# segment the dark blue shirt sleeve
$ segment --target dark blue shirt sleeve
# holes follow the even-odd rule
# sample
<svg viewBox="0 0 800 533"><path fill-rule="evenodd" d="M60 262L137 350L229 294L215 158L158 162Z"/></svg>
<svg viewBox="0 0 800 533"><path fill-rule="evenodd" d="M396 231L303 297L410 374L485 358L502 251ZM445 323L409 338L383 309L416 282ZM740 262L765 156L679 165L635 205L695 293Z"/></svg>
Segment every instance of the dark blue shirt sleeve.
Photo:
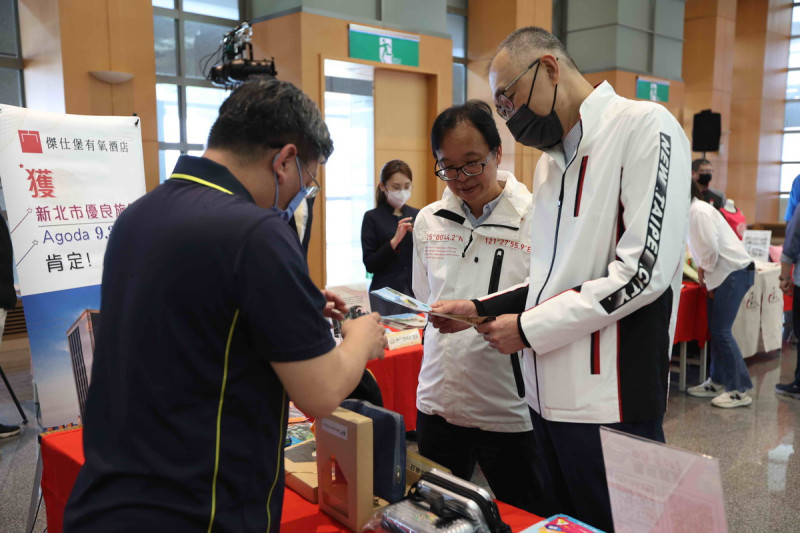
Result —
<svg viewBox="0 0 800 533"><path fill-rule="evenodd" d="M787 225L783 250L782 253L782 261L796 263L800 252L800 209L796 209L791 219ZM789 259L791 261L785 261L785 259Z"/></svg>
<svg viewBox="0 0 800 533"><path fill-rule="evenodd" d="M785 221L788 223L792 218L800 201L800 175L798 175L793 181L787 205L785 216Z"/></svg>
<svg viewBox="0 0 800 533"><path fill-rule="evenodd" d="M253 228L246 238L236 258L236 289L240 310L240 319L250 332L257 355L268 361L285 362L304 360L323 355L335 347L329 324L322 314L326 301L321 292L310 279L299 241L287 223L276 217L264 220Z"/></svg>

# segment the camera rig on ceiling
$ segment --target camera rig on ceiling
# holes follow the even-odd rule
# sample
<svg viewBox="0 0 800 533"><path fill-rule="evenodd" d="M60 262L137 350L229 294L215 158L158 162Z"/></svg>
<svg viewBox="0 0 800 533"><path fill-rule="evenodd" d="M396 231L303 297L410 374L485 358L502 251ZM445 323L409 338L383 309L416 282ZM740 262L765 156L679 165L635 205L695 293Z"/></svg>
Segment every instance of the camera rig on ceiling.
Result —
<svg viewBox="0 0 800 533"><path fill-rule="evenodd" d="M213 66L208 70L207 79L217 86L231 89L255 76L276 77L277 73L275 66L274 57L270 59L253 59L251 39L252 35L252 28L247 21L241 23L232 30L224 35L219 48L213 53L206 57L203 72L212 60L216 60Z"/></svg>

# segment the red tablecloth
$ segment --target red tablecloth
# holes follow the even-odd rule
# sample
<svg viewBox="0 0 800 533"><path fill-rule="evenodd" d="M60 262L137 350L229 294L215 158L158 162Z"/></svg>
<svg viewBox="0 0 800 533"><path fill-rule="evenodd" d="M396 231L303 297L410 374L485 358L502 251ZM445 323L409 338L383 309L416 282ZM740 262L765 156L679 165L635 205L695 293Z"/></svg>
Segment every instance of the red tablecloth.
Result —
<svg viewBox="0 0 800 533"><path fill-rule="evenodd" d="M708 339L707 302L707 291L696 283L685 281L682 287L679 305L674 342L676 343L697 340L701 348Z"/></svg>
<svg viewBox="0 0 800 533"><path fill-rule="evenodd" d="M82 427L42 436L41 449L43 463L42 480L42 490L47 510L47 528L50 533L61 533L63 528L63 514L66 502L78 473L84 461L82 446ZM346 528L320 511L317 505L309 503L291 490L287 488L284 495L284 502L281 523L281 531L287 533L325 533L350 532ZM498 501L500 513L504 521L509 524L514 532L519 532L542 519L536 516Z"/></svg>
<svg viewBox="0 0 800 533"><path fill-rule="evenodd" d="M390 351L386 351L385 359L372 361L366 366L374 375L381 391L385 408L394 411L403 415L407 431L414 430L416 426L416 392L418 381L418 377L421 366L423 351L422 344Z"/></svg>

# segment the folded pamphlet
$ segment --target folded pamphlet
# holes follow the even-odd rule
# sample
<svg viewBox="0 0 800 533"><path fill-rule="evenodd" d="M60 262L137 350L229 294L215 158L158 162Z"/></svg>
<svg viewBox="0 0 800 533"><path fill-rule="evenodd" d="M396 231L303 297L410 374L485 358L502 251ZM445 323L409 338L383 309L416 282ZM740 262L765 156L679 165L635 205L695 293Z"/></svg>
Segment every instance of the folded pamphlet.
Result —
<svg viewBox="0 0 800 533"><path fill-rule="evenodd" d="M404 294L389 287L387 287L370 292L374 295L389 302L411 309L418 312L426 313L447 318L472 325L477 325L494 319L497 317L481 316L470 316L458 315L435 313L431 311L431 307L427 304L410 296Z"/></svg>

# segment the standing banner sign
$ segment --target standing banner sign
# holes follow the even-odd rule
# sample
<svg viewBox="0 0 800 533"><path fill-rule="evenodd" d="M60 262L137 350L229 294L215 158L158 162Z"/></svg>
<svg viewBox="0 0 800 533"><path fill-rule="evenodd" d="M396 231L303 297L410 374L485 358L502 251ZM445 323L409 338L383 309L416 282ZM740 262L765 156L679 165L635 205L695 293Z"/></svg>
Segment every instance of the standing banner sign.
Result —
<svg viewBox="0 0 800 533"><path fill-rule="evenodd" d="M29 338L42 426L48 427L82 420L90 377L94 348L94 332L100 321L100 287L105 249L116 220L130 204L145 193L141 131L138 117L103 117L55 114L0 104L0 172Z"/></svg>

